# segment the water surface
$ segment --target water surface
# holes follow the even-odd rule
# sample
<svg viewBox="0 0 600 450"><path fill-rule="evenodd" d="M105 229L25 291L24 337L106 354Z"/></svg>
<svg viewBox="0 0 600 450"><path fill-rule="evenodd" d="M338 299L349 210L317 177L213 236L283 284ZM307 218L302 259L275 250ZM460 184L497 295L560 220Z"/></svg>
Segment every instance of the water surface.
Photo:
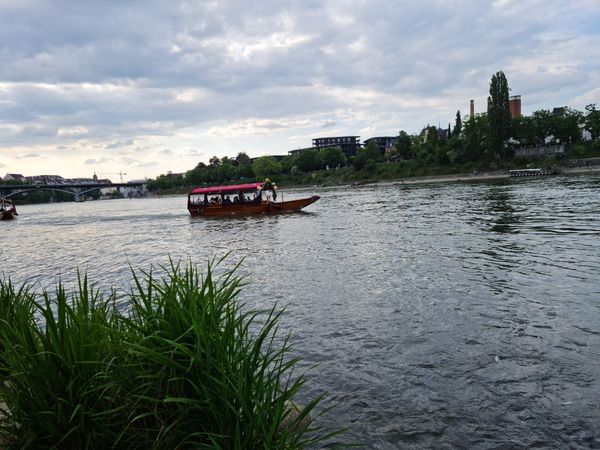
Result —
<svg viewBox="0 0 600 450"><path fill-rule="evenodd" d="M321 195L321 200L300 214L216 220L191 218L185 209L185 197L20 206L17 221L0 223L0 273L18 283L26 281L50 289L59 276L69 285L76 280L76 269L87 270L99 287L127 290L131 283L130 267L146 269L176 260L205 264L208 259L232 252L225 265L230 267L244 258L242 270L249 282L241 296L255 307L286 306L281 330L290 331L295 354L303 359L302 367L318 366L309 373L305 399L326 391L339 407L319 420L327 427L349 427L344 440L364 443L367 448L600 448L600 176L581 176L475 183L412 185L397 184L288 191L283 196Z"/></svg>

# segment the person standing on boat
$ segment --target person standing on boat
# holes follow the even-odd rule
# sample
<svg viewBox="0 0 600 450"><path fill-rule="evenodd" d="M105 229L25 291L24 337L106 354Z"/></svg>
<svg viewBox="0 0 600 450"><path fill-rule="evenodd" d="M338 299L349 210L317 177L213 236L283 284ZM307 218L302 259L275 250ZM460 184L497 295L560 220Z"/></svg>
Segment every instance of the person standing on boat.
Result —
<svg viewBox="0 0 600 450"><path fill-rule="evenodd" d="M262 186L262 190L265 191L271 191L273 199L275 202L277 194L276 193L276 189L275 185L271 182L269 178L266 178Z"/></svg>

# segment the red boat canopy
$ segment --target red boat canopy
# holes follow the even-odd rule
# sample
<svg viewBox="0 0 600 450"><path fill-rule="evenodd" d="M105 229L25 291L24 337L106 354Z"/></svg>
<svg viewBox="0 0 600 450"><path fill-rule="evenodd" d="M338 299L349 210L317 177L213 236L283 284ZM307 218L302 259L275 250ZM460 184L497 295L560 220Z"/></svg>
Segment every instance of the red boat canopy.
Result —
<svg viewBox="0 0 600 450"><path fill-rule="evenodd" d="M262 187L262 183L253 183L237 185L221 186L210 187L202 188L194 188L190 193L190 195L205 194L222 194L236 192L247 192L256 190Z"/></svg>

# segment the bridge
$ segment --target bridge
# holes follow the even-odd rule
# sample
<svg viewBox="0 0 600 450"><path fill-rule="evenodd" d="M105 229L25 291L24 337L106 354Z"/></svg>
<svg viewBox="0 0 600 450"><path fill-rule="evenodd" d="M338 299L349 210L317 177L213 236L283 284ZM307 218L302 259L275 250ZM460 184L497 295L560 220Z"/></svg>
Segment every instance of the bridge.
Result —
<svg viewBox="0 0 600 450"><path fill-rule="evenodd" d="M0 184L0 197L8 198L15 195L31 191L42 190L48 190L67 193L74 196L75 201L80 201L82 195L97 190L109 188L142 188L147 182L110 183L78 183L50 184L32 184L4 185Z"/></svg>

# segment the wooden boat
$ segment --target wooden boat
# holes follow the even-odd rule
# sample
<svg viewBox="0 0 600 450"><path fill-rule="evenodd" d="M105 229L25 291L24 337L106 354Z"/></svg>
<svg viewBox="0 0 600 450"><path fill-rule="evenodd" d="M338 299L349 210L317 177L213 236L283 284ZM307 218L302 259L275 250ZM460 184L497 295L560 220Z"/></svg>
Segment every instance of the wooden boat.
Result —
<svg viewBox="0 0 600 450"><path fill-rule="evenodd" d="M15 218L18 214L15 206L11 199L4 198L0 198L0 220L11 220Z"/></svg>
<svg viewBox="0 0 600 450"><path fill-rule="evenodd" d="M315 196L285 201L277 201L277 193L276 186L267 179L264 183L254 183L225 186L195 188L188 194L188 211L193 216L217 216L271 214L295 212L319 200L320 196Z"/></svg>

